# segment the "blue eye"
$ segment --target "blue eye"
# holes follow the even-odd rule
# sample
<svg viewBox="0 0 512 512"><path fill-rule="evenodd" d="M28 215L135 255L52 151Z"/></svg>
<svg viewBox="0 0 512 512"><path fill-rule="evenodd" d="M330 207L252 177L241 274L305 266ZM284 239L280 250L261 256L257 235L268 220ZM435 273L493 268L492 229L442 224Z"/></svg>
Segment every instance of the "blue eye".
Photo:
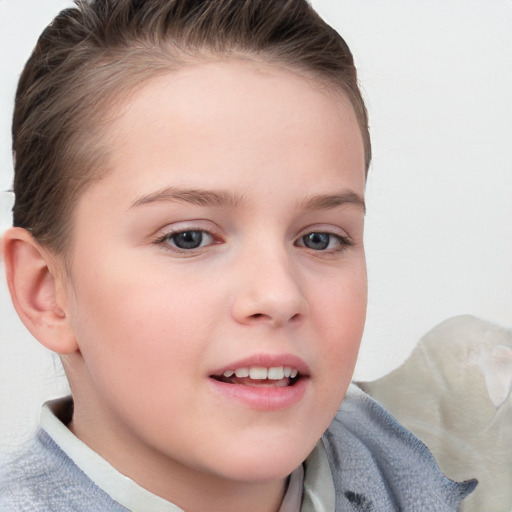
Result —
<svg viewBox="0 0 512 512"><path fill-rule="evenodd" d="M350 239L339 235L323 232L311 232L304 235L299 239L298 244L299 245L315 251L336 250L340 250L347 246L351 245Z"/></svg>
<svg viewBox="0 0 512 512"><path fill-rule="evenodd" d="M326 233L310 233L303 236L302 239L304 246L314 250L325 250L329 246L330 240L330 235Z"/></svg>
<svg viewBox="0 0 512 512"><path fill-rule="evenodd" d="M203 230L189 230L167 235L162 241L170 244L178 249L185 250L193 250L211 244L213 240L213 236Z"/></svg>

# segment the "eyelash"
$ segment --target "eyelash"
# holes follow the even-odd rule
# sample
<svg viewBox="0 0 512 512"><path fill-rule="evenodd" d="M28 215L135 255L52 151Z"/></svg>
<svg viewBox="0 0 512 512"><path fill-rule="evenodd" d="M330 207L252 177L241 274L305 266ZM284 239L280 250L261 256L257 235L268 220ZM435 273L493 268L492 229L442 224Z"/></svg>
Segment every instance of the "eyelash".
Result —
<svg viewBox="0 0 512 512"><path fill-rule="evenodd" d="M336 253L340 252L353 245L353 241L349 237L326 231L322 231L311 231L300 236L297 240L294 245L301 247L305 247L315 252L322 253ZM304 245L298 245L302 242L306 243L305 242L306 237L313 235L326 235L330 238L328 244L329 246L334 239L338 242L338 247L329 249L328 248L320 249L313 249Z"/></svg>
<svg viewBox="0 0 512 512"><path fill-rule="evenodd" d="M174 231L170 231L157 238L154 243L160 246L165 250L170 252L187 255L193 255L205 248L213 246L221 243L220 238L206 230L202 229L187 228ZM329 254L341 252L354 244L351 238L327 231L314 230L306 233L298 237L294 243L294 246L301 247L311 250L314 253L320 253ZM206 235L211 238L211 242L206 245L201 245L196 248L185 249L169 244L175 237L186 233L200 233L202 238ZM328 246L332 243L333 239L337 241L339 245L335 248L313 249L305 245L305 238L312 235L327 235L329 238Z"/></svg>

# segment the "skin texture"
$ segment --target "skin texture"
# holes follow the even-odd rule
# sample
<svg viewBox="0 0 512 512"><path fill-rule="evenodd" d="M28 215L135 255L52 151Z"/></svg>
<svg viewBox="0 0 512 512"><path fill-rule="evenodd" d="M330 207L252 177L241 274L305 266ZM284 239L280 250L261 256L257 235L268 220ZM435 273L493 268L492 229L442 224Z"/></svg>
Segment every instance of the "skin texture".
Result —
<svg viewBox="0 0 512 512"><path fill-rule="evenodd" d="M75 414L70 429L116 468L143 486L188 511L250 509L254 511L278 510L287 476L305 459L333 418L351 379L364 324L366 305L366 272L363 241L364 207L355 199L364 197L364 162L362 141L353 110L345 96L282 68L234 60L194 65L150 81L128 98L110 130L112 148L106 176L90 185L77 205L67 271L26 236L13 229L5 246L11 263L40 259L38 310L46 311L45 321L34 322L26 311L19 313L39 340L62 354L75 399ZM262 390L256 403L225 393L211 375L249 357L249 361L272 361L272 366L299 357L303 376L301 392L280 402ZM193 250L179 250L172 235L187 230L202 231L203 245ZM328 233L326 249L307 247L303 237L310 233ZM22 299L14 299L18 309L23 310ZM42 270L42 257L49 267Z"/></svg>

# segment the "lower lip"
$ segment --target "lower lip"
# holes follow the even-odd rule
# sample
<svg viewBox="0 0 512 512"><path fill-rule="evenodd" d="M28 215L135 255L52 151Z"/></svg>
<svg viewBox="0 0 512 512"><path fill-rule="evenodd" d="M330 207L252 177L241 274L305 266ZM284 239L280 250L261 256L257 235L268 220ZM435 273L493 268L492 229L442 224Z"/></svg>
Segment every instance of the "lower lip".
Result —
<svg viewBox="0 0 512 512"><path fill-rule="evenodd" d="M216 392L231 400L234 400L252 409L264 411L275 411L289 408L299 403L302 399L306 391L309 380L307 377L303 377L290 386L281 387L261 386L249 386L238 384L231 384L219 381L212 378L209 379L212 386Z"/></svg>

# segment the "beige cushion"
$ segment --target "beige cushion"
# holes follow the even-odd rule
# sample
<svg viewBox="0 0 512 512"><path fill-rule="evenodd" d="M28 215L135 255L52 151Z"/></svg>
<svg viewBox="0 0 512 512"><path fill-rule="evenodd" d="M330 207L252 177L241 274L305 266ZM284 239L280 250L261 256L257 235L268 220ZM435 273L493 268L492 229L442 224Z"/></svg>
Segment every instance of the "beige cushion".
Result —
<svg viewBox="0 0 512 512"><path fill-rule="evenodd" d="M396 370L376 381L357 384L382 404L407 428L423 441L431 450L445 474L454 480L479 479L479 486L465 502L461 510L468 512L508 512L512 510L512 331L471 316L459 316L447 320L433 329L422 338L406 362Z"/></svg>

